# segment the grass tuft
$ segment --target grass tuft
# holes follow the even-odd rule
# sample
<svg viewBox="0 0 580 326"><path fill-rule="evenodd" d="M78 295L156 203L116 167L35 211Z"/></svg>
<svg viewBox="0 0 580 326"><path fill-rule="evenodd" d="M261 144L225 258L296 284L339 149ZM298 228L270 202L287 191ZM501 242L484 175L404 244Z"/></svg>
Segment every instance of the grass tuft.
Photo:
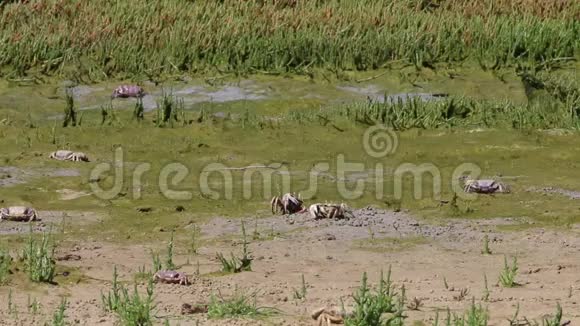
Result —
<svg viewBox="0 0 580 326"><path fill-rule="evenodd" d="M403 315L405 299L404 294L404 287L400 294L396 293L393 285L391 281L391 270L390 267L385 280L382 272L378 288L374 293L367 283L367 276L366 271L363 275L361 284L357 293L353 295L355 303L353 315L344 319L345 326L382 326L391 325L396 326L403 325L406 317ZM383 314L391 314L386 320L382 318Z"/></svg>
<svg viewBox="0 0 580 326"><path fill-rule="evenodd" d="M52 283L55 275L56 264L53 258L54 257L55 247L53 240L49 233L44 232L40 241L39 241L33 237L32 232L31 231L22 253L21 258L24 262L24 267L31 281L36 282L41 282Z"/></svg>
<svg viewBox="0 0 580 326"><path fill-rule="evenodd" d="M504 256L504 267L500 274L499 279L500 284L504 287L509 288L515 287L519 285L515 282L515 279L517 275L518 268L517 261L517 257L514 257L513 260L512 266L509 266L507 261L507 257Z"/></svg>
<svg viewBox="0 0 580 326"><path fill-rule="evenodd" d="M256 301L257 294L247 295L241 292L237 292L231 299L225 299L220 296L219 298L214 295L212 295L208 308L208 317L213 319L232 318L238 318L242 317L255 318L269 316L275 313L274 309L263 307L258 307Z"/></svg>

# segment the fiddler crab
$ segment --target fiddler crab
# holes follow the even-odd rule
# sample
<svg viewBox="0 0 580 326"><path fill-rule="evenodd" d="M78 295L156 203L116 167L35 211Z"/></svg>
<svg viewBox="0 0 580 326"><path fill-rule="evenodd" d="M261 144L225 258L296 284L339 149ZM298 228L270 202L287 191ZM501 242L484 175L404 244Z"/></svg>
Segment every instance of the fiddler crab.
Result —
<svg viewBox="0 0 580 326"><path fill-rule="evenodd" d="M471 193L489 194L496 193L510 193L510 187L503 183L493 179L481 179L479 180L475 179L471 179L466 176L463 176L459 178L462 183L463 181L464 192Z"/></svg>
<svg viewBox="0 0 580 326"><path fill-rule="evenodd" d="M49 158L58 160L63 161L72 161L77 162L81 161L85 162L89 162L88 156L84 153L80 152L73 152L69 150L57 150L59 151L52 152L49 156Z"/></svg>
<svg viewBox="0 0 580 326"><path fill-rule="evenodd" d="M305 212L305 208L303 206L303 201L299 193L297 197L294 193L285 193L282 197L276 196L272 198L271 203L272 213L276 214L276 213L280 212L283 214L291 214Z"/></svg>
<svg viewBox="0 0 580 326"><path fill-rule="evenodd" d="M185 285L189 285L190 283L187 276L184 272L179 272L171 270L163 270L155 273L154 277L154 281L157 282L175 284Z"/></svg>
<svg viewBox="0 0 580 326"><path fill-rule="evenodd" d="M24 221L29 222L38 220L38 218L36 210L30 207L20 206L11 206L13 207L0 208L0 220Z"/></svg>
<svg viewBox="0 0 580 326"><path fill-rule="evenodd" d="M330 219L351 218L354 216L347 205L343 203L339 204L327 203L323 204L321 203L317 203L309 206L309 212L312 218L315 219L329 218Z"/></svg>
<svg viewBox="0 0 580 326"><path fill-rule="evenodd" d="M111 99L118 98L141 98L145 96L146 94L143 88L137 85L121 85L116 88L113 92L111 96Z"/></svg>
<svg viewBox="0 0 580 326"><path fill-rule="evenodd" d="M326 325L329 326L333 324L343 324L346 316L345 312L340 312L335 309L323 307L315 310L311 313L311 317L316 321L318 326L322 326Z"/></svg>

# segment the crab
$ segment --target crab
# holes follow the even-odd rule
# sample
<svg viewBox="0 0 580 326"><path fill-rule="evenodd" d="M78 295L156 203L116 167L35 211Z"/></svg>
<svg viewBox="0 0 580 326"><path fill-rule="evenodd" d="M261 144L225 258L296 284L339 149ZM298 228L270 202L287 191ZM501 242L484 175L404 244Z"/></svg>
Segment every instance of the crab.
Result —
<svg viewBox="0 0 580 326"><path fill-rule="evenodd" d="M184 272L179 272L171 270L163 270L155 273L154 278L154 282L168 283L184 285L188 285L190 284L187 276Z"/></svg>
<svg viewBox="0 0 580 326"><path fill-rule="evenodd" d="M4 220L23 221L29 222L37 220L38 218L36 210L30 207L20 206L11 206L13 207L0 208L0 220Z"/></svg>
<svg viewBox="0 0 580 326"><path fill-rule="evenodd" d="M275 214L279 211L283 214L292 214L305 211L302 200L300 194L297 196L292 193L285 193L281 198L277 196L272 198L271 203L272 213Z"/></svg>
<svg viewBox="0 0 580 326"><path fill-rule="evenodd" d="M353 217L351 212L347 205L343 203L339 204L325 203L326 204L317 203L310 206L309 209L310 214L313 219L330 218L334 218L336 219L349 217Z"/></svg>
<svg viewBox="0 0 580 326"><path fill-rule="evenodd" d="M111 99L118 98L141 98L145 96L146 94L143 88L137 85L121 85L116 88L113 92L111 96Z"/></svg>
<svg viewBox="0 0 580 326"><path fill-rule="evenodd" d="M464 176L459 179L463 181L464 187L464 191L470 193L479 193L483 194L500 193L510 193L510 189L509 186L496 180L492 179L482 179L478 180L474 179L470 179L466 176Z"/></svg>
<svg viewBox="0 0 580 326"><path fill-rule="evenodd" d="M77 162L81 161L85 162L89 162L88 156L84 153L80 152L74 152L67 150L58 150L56 151L51 153L49 157L49 158L64 161L72 161Z"/></svg>
<svg viewBox="0 0 580 326"><path fill-rule="evenodd" d="M313 311L311 314L312 318L317 321L317 325L320 326L335 324L344 324L344 314L339 312L335 309L325 308L327 307L323 307Z"/></svg>

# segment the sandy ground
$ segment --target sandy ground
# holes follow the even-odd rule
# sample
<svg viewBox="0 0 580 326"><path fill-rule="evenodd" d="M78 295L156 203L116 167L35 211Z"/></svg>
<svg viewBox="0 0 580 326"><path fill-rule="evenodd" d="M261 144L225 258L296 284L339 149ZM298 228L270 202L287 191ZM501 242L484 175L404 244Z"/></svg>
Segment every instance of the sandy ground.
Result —
<svg viewBox="0 0 580 326"><path fill-rule="evenodd" d="M452 312L461 313L470 307L472 298L490 310L490 325L509 325L508 319L515 313L518 304L521 317L536 319L555 312L557 303L562 306L565 320L580 326L580 226L560 231L531 228L524 231L498 231L497 226L523 222L508 219L470 220L454 220L434 225L415 219L406 213L365 208L355 211L355 219L311 221L308 215L282 216L256 220L245 219L253 260L252 271L222 276L209 274L219 271L221 266L215 257L217 252L240 254L241 250L240 219L215 218L201 226L203 241L197 255L187 254L185 248L176 248L175 262L179 265L191 262L178 269L190 275L193 285L155 284L156 320L161 325L167 318L171 325L314 325L308 314L317 307L337 305L343 300L347 309L353 305L352 295L358 288L363 272L367 272L371 284L377 284L381 270L392 268L392 278L398 291L404 286L408 302L416 298L422 302L418 310L406 310L408 326L417 320L431 326L438 309L450 308ZM108 243L77 240L58 250L57 257L69 254L80 256L80 260L63 260L59 264L80 267L86 278L82 282L72 285L45 285L24 288L8 284L0 288L0 325L40 325L51 317L63 294L68 296L67 322L82 325L114 325L117 319L114 315L103 311L100 292L110 290L113 265L117 265L121 281L130 281L141 266L151 267L151 257L147 247L140 245L115 245ZM229 298L237 290L257 294L258 305L279 309L279 315L262 320L242 319L234 320L208 320L206 314L181 315L182 304L206 303L213 292ZM496 283L504 263L504 256L518 258L519 271L516 280L521 286L505 289ZM41 314L34 315L26 310L28 296L41 301ZM307 285L306 297L302 300L294 298L294 290L301 288L302 273ZM15 222L2 222L0 233L13 233ZM487 234L492 255L482 255L483 239ZM481 301L484 292L484 273L489 283L489 301ZM8 311L7 296L12 288L12 312ZM259 236L252 240L256 225ZM88 213L86 218L97 219ZM199 267L201 276L195 275ZM57 213L51 215L58 221Z"/></svg>

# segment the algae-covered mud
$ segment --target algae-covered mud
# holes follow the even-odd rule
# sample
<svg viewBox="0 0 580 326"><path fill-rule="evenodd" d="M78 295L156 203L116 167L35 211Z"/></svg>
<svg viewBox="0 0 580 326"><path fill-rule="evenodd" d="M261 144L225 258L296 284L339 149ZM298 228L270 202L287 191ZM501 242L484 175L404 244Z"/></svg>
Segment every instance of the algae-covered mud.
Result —
<svg viewBox="0 0 580 326"><path fill-rule="evenodd" d="M319 325L330 320L344 325L580 325L580 104L577 3L569 1L523 1L517 6L508 1L211 1L181 2L165 0L146 6L134 2L42 1L0 3L0 90L0 208L25 206L37 210L37 220L21 222L0 210L0 325ZM294 192L305 210L287 215L280 214L272 197ZM142 98L111 98L116 86L136 84L146 91ZM494 180L484 193L469 193L479 184L468 179ZM326 308L325 313L311 317L316 308ZM509 192L492 191L498 183Z"/></svg>

